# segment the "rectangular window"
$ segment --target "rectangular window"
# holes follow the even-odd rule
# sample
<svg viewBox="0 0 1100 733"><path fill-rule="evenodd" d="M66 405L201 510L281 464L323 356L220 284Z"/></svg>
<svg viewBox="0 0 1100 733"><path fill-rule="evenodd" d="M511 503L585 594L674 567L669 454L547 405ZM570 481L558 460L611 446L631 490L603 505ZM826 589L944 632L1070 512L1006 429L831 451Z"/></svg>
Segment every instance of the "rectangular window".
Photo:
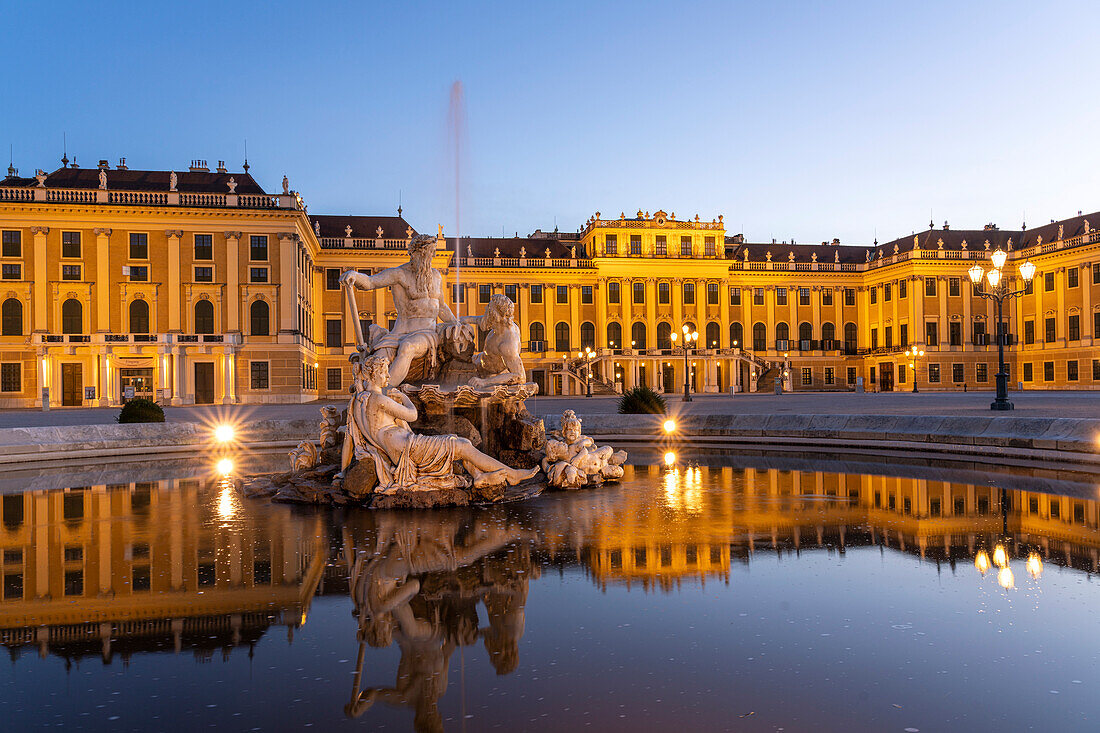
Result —
<svg viewBox="0 0 1100 733"><path fill-rule="evenodd" d="M899 346L905 347L909 345L908 330L908 323L904 323L899 325Z"/></svg>
<svg viewBox="0 0 1100 733"><path fill-rule="evenodd" d="M988 365L985 363L978 363L975 368L976 370L976 381L979 383L986 383L988 380Z"/></svg>
<svg viewBox="0 0 1100 733"><path fill-rule="evenodd" d="M954 321L949 323L949 344L952 346L961 346L962 341L961 328L961 322Z"/></svg>
<svg viewBox="0 0 1100 733"><path fill-rule="evenodd" d="M1100 311L1094 312L1093 337L1099 339L1100 339Z"/></svg>
<svg viewBox="0 0 1100 733"><path fill-rule="evenodd" d="M940 383L940 364L930 363L928 365L928 381L931 383Z"/></svg>
<svg viewBox="0 0 1100 733"><path fill-rule="evenodd" d="M1068 340L1072 341L1076 341L1080 340L1080 314L1073 314L1068 316Z"/></svg>
<svg viewBox="0 0 1100 733"><path fill-rule="evenodd" d="M1051 292L1054 290L1055 280L1055 272L1048 272L1044 274L1044 288L1045 292Z"/></svg>
<svg viewBox="0 0 1100 733"><path fill-rule="evenodd" d="M208 234L196 234L194 237L194 259L199 260L209 260L213 259L212 235Z"/></svg>
<svg viewBox="0 0 1100 733"><path fill-rule="evenodd" d="M705 256L712 257L716 255L715 237L705 237Z"/></svg>
<svg viewBox="0 0 1100 733"><path fill-rule="evenodd" d="M465 287L455 283L452 287L452 302L457 304L465 302ZM541 288L541 286L532 286L532 292L534 292L534 288L537 287Z"/></svg>
<svg viewBox="0 0 1100 733"><path fill-rule="evenodd" d="M936 277L925 277L925 297L932 297L936 296Z"/></svg>
<svg viewBox="0 0 1100 733"><path fill-rule="evenodd" d="M658 304L670 304L670 284L667 282L660 282L658 285Z"/></svg>
<svg viewBox="0 0 1100 733"><path fill-rule="evenodd" d="M255 390L262 389L268 389L269 385L269 362L265 361L250 361L250 381L251 389Z"/></svg>
<svg viewBox="0 0 1100 733"><path fill-rule="evenodd" d="M617 235L609 234L605 238L605 253L608 255L618 255L617 239Z"/></svg>
<svg viewBox="0 0 1100 733"><path fill-rule="evenodd" d="M1100 381L1100 359L1094 359L1092 362L1092 377L1094 381Z"/></svg>
<svg viewBox="0 0 1100 733"><path fill-rule="evenodd" d="M1056 341L1056 320L1053 316L1045 319L1045 341L1049 343Z"/></svg>
<svg viewBox="0 0 1100 733"><path fill-rule="evenodd" d="M148 266L128 266L129 280L132 282L148 282Z"/></svg>
<svg viewBox="0 0 1100 733"><path fill-rule="evenodd" d="M1033 363L1029 362L1025 362L1023 366L1023 377L1025 382L1029 382L1033 381Z"/></svg>
<svg viewBox="0 0 1100 733"><path fill-rule="evenodd" d="M905 384L907 379L907 368L905 364L899 364L897 368L898 370L898 384Z"/></svg>
<svg viewBox="0 0 1100 733"><path fill-rule="evenodd" d="M854 288L846 288L844 291L844 306L855 306L856 299L855 294L856 292Z"/></svg>
<svg viewBox="0 0 1100 733"><path fill-rule="evenodd" d="M1025 344L1035 344L1035 324L1033 320L1028 320L1024 322L1024 340Z"/></svg>
<svg viewBox="0 0 1100 733"><path fill-rule="evenodd" d="M593 286L581 286L581 304L593 304Z"/></svg>
<svg viewBox="0 0 1100 733"><path fill-rule="evenodd" d="M903 279L898 281L898 295L899 299L907 298L907 281Z"/></svg>
<svg viewBox="0 0 1100 733"><path fill-rule="evenodd" d="M1071 266L1067 271L1067 282L1068 288L1077 288L1079 285L1079 269L1075 266Z"/></svg>
<svg viewBox="0 0 1100 733"><path fill-rule="evenodd" d="M801 370L801 386L808 386L812 385L812 368L808 367L803 367Z"/></svg>
<svg viewBox="0 0 1100 733"><path fill-rule="evenodd" d="M250 259L253 261L268 261L268 237L265 235L252 235L250 238Z"/></svg>
<svg viewBox="0 0 1100 733"><path fill-rule="evenodd" d="M641 235L631 235L630 246L630 251L631 255L641 255L642 251Z"/></svg>
<svg viewBox="0 0 1100 733"><path fill-rule="evenodd" d="M0 236L2 239L2 249L0 253L4 257L21 257L21 231L17 230L4 230Z"/></svg>
<svg viewBox="0 0 1100 733"><path fill-rule="evenodd" d="M81 278L81 265L62 265L62 279L65 280L79 281Z"/></svg>
<svg viewBox="0 0 1100 733"><path fill-rule="evenodd" d="M21 377L21 363L4 363L0 365L0 392L22 392Z"/></svg>
<svg viewBox="0 0 1100 733"><path fill-rule="evenodd" d="M326 371L326 386L328 391L338 391L342 389L342 370L339 368L328 368Z"/></svg>
<svg viewBox="0 0 1100 733"><path fill-rule="evenodd" d="M62 257L69 258L77 258L81 257L81 232L62 232Z"/></svg>
<svg viewBox="0 0 1100 733"><path fill-rule="evenodd" d="M7 280L17 280L21 279L21 264L15 263L6 263L2 265L2 279Z"/></svg>
<svg viewBox="0 0 1100 733"><path fill-rule="evenodd" d="M1078 360L1069 360L1067 363L1067 381L1078 381L1079 377L1078 364Z"/></svg>
<svg viewBox="0 0 1100 733"><path fill-rule="evenodd" d="M491 289L491 285L487 284L478 284L478 300L479 304L489 304L492 294Z"/></svg>
<svg viewBox="0 0 1100 733"><path fill-rule="evenodd" d="M341 271L337 268L326 268L326 274L325 289L330 291L339 290L340 288L340 283Z"/></svg>
<svg viewBox="0 0 1100 733"><path fill-rule="evenodd" d="M925 343L929 346L938 346L938 326L937 322L930 322L926 322L926 332Z"/></svg>
<svg viewBox="0 0 1100 733"><path fill-rule="evenodd" d="M633 300L633 304L645 304L645 286L643 282L632 282Z"/></svg>
<svg viewBox="0 0 1100 733"><path fill-rule="evenodd" d="M877 304L877 294L878 290L877 286L872 286L874 287L869 288L869 298L871 304Z"/></svg>
<svg viewBox="0 0 1100 733"><path fill-rule="evenodd" d="M268 283L268 268L264 267L252 267L250 270L250 281L254 283Z"/></svg>
<svg viewBox="0 0 1100 733"><path fill-rule="evenodd" d="M763 288L755 288L753 292L753 305L760 306L764 305L765 292Z"/></svg>
<svg viewBox="0 0 1100 733"><path fill-rule="evenodd" d="M719 287L718 283L707 283L707 301L708 305L719 305Z"/></svg>
<svg viewBox="0 0 1100 733"><path fill-rule="evenodd" d="M878 328L872 328L870 332L870 345L871 349L878 349Z"/></svg>
<svg viewBox="0 0 1100 733"><path fill-rule="evenodd" d="M559 304L568 304L568 286L560 285L556 287L556 302Z"/></svg>
<svg viewBox="0 0 1100 733"><path fill-rule="evenodd" d="M145 233L130 233L129 238L129 259L148 259L148 235Z"/></svg>
<svg viewBox="0 0 1100 733"><path fill-rule="evenodd" d="M621 287L619 282L615 281L608 282L607 292L608 302L610 304L621 304Z"/></svg>
<svg viewBox="0 0 1100 733"><path fill-rule="evenodd" d="M1092 267L1092 284L1100 284L1100 263L1094 263Z"/></svg>
<svg viewBox="0 0 1100 733"><path fill-rule="evenodd" d="M692 244L690 236L681 236L680 255L682 257L692 257Z"/></svg>
<svg viewBox="0 0 1100 733"><path fill-rule="evenodd" d="M326 319L326 340L325 345L329 348L343 348L342 319Z"/></svg>
<svg viewBox="0 0 1100 733"><path fill-rule="evenodd" d="M948 295L951 297L957 297L961 295L961 282L960 278L953 277L949 279L949 291Z"/></svg>
<svg viewBox="0 0 1100 733"><path fill-rule="evenodd" d="M729 290L730 299L729 301L732 306L741 306L741 288L737 287L731 287Z"/></svg>
<svg viewBox="0 0 1100 733"><path fill-rule="evenodd" d="M683 285L683 303L687 305L691 305L695 303L695 283L691 282L685 282Z"/></svg>
<svg viewBox="0 0 1100 733"><path fill-rule="evenodd" d="M856 383L857 375L857 371L856 367L847 367L846 373L847 377L847 384L853 385Z"/></svg>
<svg viewBox="0 0 1100 733"><path fill-rule="evenodd" d="M667 242L665 236L662 235L655 238L655 254L658 256L667 256Z"/></svg>
<svg viewBox="0 0 1100 733"><path fill-rule="evenodd" d="M956 383L962 383L964 380L964 365L961 363L952 363L952 381Z"/></svg>
<svg viewBox="0 0 1100 733"><path fill-rule="evenodd" d="M892 327L887 325L884 329L884 346L889 349L893 346L892 333Z"/></svg>
<svg viewBox="0 0 1100 733"><path fill-rule="evenodd" d="M518 286L513 284L506 284L504 287L504 295L514 304L518 305Z"/></svg>
<svg viewBox="0 0 1100 733"><path fill-rule="evenodd" d="M806 306L810 306L810 289L803 287L799 289L799 305Z"/></svg>
<svg viewBox="0 0 1100 733"><path fill-rule="evenodd" d="M888 302L891 301L892 293L892 286L889 282L883 285L884 298L884 302Z"/></svg>
<svg viewBox="0 0 1100 733"><path fill-rule="evenodd" d="M532 284L530 287L530 296L532 304L539 304L543 303L543 285L539 284Z"/></svg>
<svg viewBox="0 0 1100 733"><path fill-rule="evenodd" d="M822 293L821 298L823 306L833 306L833 291L831 287L824 287L821 292Z"/></svg>
<svg viewBox="0 0 1100 733"><path fill-rule="evenodd" d="M787 305L787 289L784 287L776 287L775 291L776 305L783 306Z"/></svg>
<svg viewBox="0 0 1100 733"><path fill-rule="evenodd" d="M1054 381L1054 361L1048 361L1044 363L1044 381L1049 382Z"/></svg>
<svg viewBox="0 0 1100 733"><path fill-rule="evenodd" d="M831 386L835 384L835 372L834 367L825 367L824 372L824 384L827 386Z"/></svg>

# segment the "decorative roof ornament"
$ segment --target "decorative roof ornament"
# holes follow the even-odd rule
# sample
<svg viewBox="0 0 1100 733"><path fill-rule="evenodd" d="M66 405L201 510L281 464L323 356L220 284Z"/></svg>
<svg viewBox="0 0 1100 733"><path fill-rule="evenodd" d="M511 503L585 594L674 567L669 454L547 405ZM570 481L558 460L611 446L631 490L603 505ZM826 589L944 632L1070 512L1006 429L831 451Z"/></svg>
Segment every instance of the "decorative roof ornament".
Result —
<svg viewBox="0 0 1100 733"><path fill-rule="evenodd" d="M794 262L795 257L793 251L789 251L788 258L788 262Z"/></svg>
<svg viewBox="0 0 1100 733"><path fill-rule="evenodd" d="M406 233L406 237L407 239L411 239L413 232L411 226L407 226Z"/></svg>
<svg viewBox="0 0 1100 733"><path fill-rule="evenodd" d="M383 228L379 225L376 229L376 238L380 239L383 238L383 232L384 232Z"/></svg>
<svg viewBox="0 0 1100 733"><path fill-rule="evenodd" d="M937 249L939 250L943 250L944 248L944 243L942 239L943 238L939 238L937 242Z"/></svg>
<svg viewBox="0 0 1100 733"><path fill-rule="evenodd" d="M1091 232L1091 229L1089 221L1086 218L1083 223L1084 225L1084 233L1087 234Z"/></svg>
<svg viewBox="0 0 1100 733"><path fill-rule="evenodd" d="M172 171L169 177L169 192L177 192L178 178L176 172Z"/></svg>
<svg viewBox="0 0 1100 733"><path fill-rule="evenodd" d="M345 236L349 238L351 237L352 232L352 228L349 223L349 225L346 225L345 230Z"/></svg>
<svg viewBox="0 0 1100 733"><path fill-rule="evenodd" d="M743 260L746 264L749 260L749 252L747 248L743 251Z"/></svg>
<svg viewBox="0 0 1100 733"><path fill-rule="evenodd" d="M494 258L499 259L500 257L500 252L499 248L495 248L494 251Z"/></svg>
<svg viewBox="0 0 1100 733"><path fill-rule="evenodd" d="M721 223L723 222L723 216L724 215L720 214L718 216L718 222Z"/></svg>
<svg viewBox="0 0 1100 733"><path fill-rule="evenodd" d="M643 214L643 210L639 209L636 214L636 218L641 219L642 219L644 215L647 219L648 218L648 214Z"/></svg>
<svg viewBox="0 0 1100 733"><path fill-rule="evenodd" d="M965 252L968 248L968 244L967 242L964 238L961 243L961 249Z"/></svg>
<svg viewBox="0 0 1100 733"><path fill-rule="evenodd" d="M1042 245L1043 239L1041 235L1038 235L1036 239L1036 244L1038 245Z"/></svg>
<svg viewBox="0 0 1100 733"><path fill-rule="evenodd" d="M767 251L769 252L766 252L766 258L767 262L771 262L772 260L772 255L771 251Z"/></svg>
<svg viewBox="0 0 1100 733"><path fill-rule="evenodd" d="M100 169L98 176L99 180L99 190L107 190L107 177L105 169Z"/></svg>
<svg viewBox="0 0 1100 733"><path fill-rule="evenodd" d="M550 259L550 249L546 247L544 254L545 259Z"/></svg>
<svg viewBox="0 0 1100 733"><path fill-rule="evenodd" d="M896 255L899 253L899 245L895 242L893 250L893 254Z"/></svg>
<svg viewBox="0 0 1100 733"><path fill-rule="evenodd" d="M36 187L41 188L45 188L45 183L47 176L45 172L40 169L36 171L35 177L37 181ZM105 175L101 172L101 180L105 180ZM105 188L105 184L101 184L100 188Z"/></svg>
<svg viewBox="0 0 1100 733"><path fill-rule="evenodd" d="M290 195L289 183L289 179L285 174L282 179L282 186L284 195Z"/></svg>
<svg viewBox="0 0 1100 733"><path fill-rule="evenodd" d="M521 248L519 254L520 259L525 259L526 257L526 251L524 246L521 246Z"/></svg>
<svg viewBox="0 0 1100 733"><path fill-rule="evenodd" d="M624 221L625 219L625 212L621 211L620 214L620 221Z"/></svg>
<svg viewBox="0 0 1100 733"><path fill-rule="evenodd" d="M834 251L834 263L839 263L839 250Z"/></svg>
<svg viewBox="0 0 1100 733"><path fill-rule="evenodd" d="M988 239L984 241L984 248L987 252L990 248L990 243Z"/></svg>
<svg viewBox="0 0 1100 733"><path fill-rule="evenodd" d="M314 222L314 230L317 236L319 237L321 232L321 226L319 220Z"/></svg>
<svg viewBox="0 0 1100 733"><path fill-rule="evenodd" d="M813 252L811 258L812 263L817 263L817 261L818 257L816 252Z"/></svg>
<svg viewBox="0 0 1100 733"><path fill-rule="evenodd" d="M913 250L916 251L920 250L919 237L916 235L914 235L913 240Z"/></svg>
<svg viewBox="0 0 1100 733"><path fill-rule="evenodd" d="M1058 240L1063 240L1064 238L1064 226L1063 224L1059 224L1058 229L1058 237L1057 235Z"/></svg>
<svg viewBox="0 0 1100 733"><path fill-rule="evenodd" d="M574 245L570 248L571 258L572 259L576 260L576 246Z"/></svg>
<svg viewBox="0 0 1100 733"><path fill-rule="evenodd" d="M227 181L227 185L229 190L229 194L235 194L235 191L237 184L234 177L231 176L229 180Z"/></svg>
<svg viewBox="0 0 1100 733"><path fill-rule="evenodd" d="M1013 241L1011 237L1010 236L1007 240L1007 250L1011 252L1013 249Z"/></svg>
<svg viewBox="0 0 1100 733"><path fill-rule="evenodd" d="M871 252L872 251L868 250L865 253L865 262L869 263L870 261L871 263L872 256Z"/></svg>

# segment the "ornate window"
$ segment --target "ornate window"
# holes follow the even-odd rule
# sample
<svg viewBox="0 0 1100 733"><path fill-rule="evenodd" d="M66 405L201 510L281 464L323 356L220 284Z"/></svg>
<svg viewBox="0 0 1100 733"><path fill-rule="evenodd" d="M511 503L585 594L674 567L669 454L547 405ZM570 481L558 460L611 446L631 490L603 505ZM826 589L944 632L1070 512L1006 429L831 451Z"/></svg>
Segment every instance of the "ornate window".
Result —
<svg viewBox="0 0 1100 733"><path fill-rule="evenodd" d="M595 327L593 323L585 321L581 324L580 331L580 346L582 349L587 348L595 349Z"/></svg>
<svg viewBox="0 0 1100 733"><path fill-rule="evenodd" d="M672 330L671 325L667 322L662 322L657 325L656 338L656 347L659 349L672 349L671 334Z"/></svg>
<svg viewBox="0 0 1100 733"><path fill-rule="evenodd" d="M570 346L570 328L568 323L564 322L558 322L555 327L555 350L561 352L567 352L571 351Z"/></svg>
<svg viewBox="0 0 1100 733"><path fill-rule="evenodd" d="M61 311L62 317L62 333L67 334L80 334L83 332L82 305L78 300L70 298L63 302Z"/></svg>
<svg viewBox="0 0 1100 733"><path fill-rule="evenodd" d="M705 348L718 348L720 339L720 327L718 323L714 322L709 322L706 327L705 335L706 339L704 344Z"/></svg>
<svg viewBox="0 0 1100 733"><path fill-rule="evenodd" d="M647 328L645 322L634 322L631 328L631 337L632 343L631 347L637 349L644 349L648 348L647 341Z"/></svg>
<svg viewBox="0 0 1100 733"><path fill-rule="evenodd" d="M141 334L148 334L150 331L150 321L148 304L145 300L139 299L134 299L129 306L129 329L130 333Z"/></svg>
<svg viewBox="0 0 1100 733"><path fill-rule="evenodd" d="M5 336L23 336L23 305L21 301L15 298L7 298L0 307L0 321L2 321L2 329L0 329L0 333Z"/></svg>
<svg viewBox="0 0 1100 733"><path fill-rule="evenodd" d="M212 302L208 300L198 300L194 306L194 332L198 334L213 334L215 329L214 320L214 308Z"/></svg>
<svg viewBox="0 0 1100 733"><path fill-rule="evenodd" d="M743 336L743 328L741 322L734 322L730 324L730 347L733 348L744 347Z"/></svg>
<svg viewBox="0 0 1100 733"><path fill-rule="evenodd" d="M609 348L623 348L622 337L622 326L617 322L612 322L607 325L607 344Z"/></svg>
<svg viewBox="0 0 1100 733"><path fill-rule="evenodd" d="M270 309L268 303L262 300L255 300L250 307L250 329L251 335L258 336L265 336L270 335ZM213 331L213 325L211 321L211 334ZM341 324L338 319L337 324Z"/></svg>

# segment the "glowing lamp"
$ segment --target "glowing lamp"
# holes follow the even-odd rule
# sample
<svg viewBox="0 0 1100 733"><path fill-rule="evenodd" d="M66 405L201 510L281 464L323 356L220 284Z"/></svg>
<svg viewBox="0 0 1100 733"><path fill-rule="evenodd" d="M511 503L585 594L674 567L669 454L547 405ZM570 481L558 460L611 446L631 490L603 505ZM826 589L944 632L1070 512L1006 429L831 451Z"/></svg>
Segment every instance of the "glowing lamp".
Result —
<svg viewBox="0 0 1100 733"><path fill-rule="evenodd" d="M676 342L678 334L674 332L670 334L670 338L672 342Z"/></svg>
<svg viewBox="0 0 1100 733"><path fill-rule="evenodd" d="M991 288L995 289L999 286L1001 279L1001 274L1000 270L995 269L989 271L986 275L987 280Z"/></svg>
<svg viewBox="0 0 1100 733"><path fill-rule="evenodd" d="M684 334L688 334L690 329L689 330L689 326L685 325L682 328L682 330Z"/></svg>
<svg viewBox="0 0 1100 733"><path fill-rule="evenodd" d="M979 285L984 275L984 270L980 265L976 264L967 271L973 284Z"/></svg>
<svg viewBox="0 0 1100 733"><path fill-rule="evenodd" d="M975 568L983 575L990 569L990 560L988 554L983 549L977 553L975 560Z"/></svg>
<svg viewBox="0 0 1100 733"><path fill-rule="evenodd" d="M1004 265L1007 259L1007 254L1003 249L999 248L991 255L991 260L995 269L1001 269Z"/></svg>
<svg viewBox="0 0 1100 733"><path fill-rule="evenodd" d="M999 568L1006 568L1008 565L1008 558L1006 550L1003 544L997 544L994 549L993 558L993 563Z"/></svg>
<svg viewBox="0 0 1100 733"><path fill-rule="evenodd" d="M1030 283L1034 276L1036 267L1030 261L1026 261L1019 266L1019 272L1024 281Z"/></svg>
<svg viewBox="0 0 1100 733"><path fill-rule="evenodd" d="M997 582L1003 589L1008 590L1014 588L1014 575L1011 569L1007 567L1000 569L997 575Z"/></svg>
<svg viewBox="0 0 1100 733"><path fill-rule="evenodd" d="M663 422L663 428L666 433L670 433L674 432L676 428L676 424L674 420L670 419Z"/></svg>
<svg viewBox="0 0 1100 733"><path fill-rule="evenodd" d="M215 438L218 442L225 443L233 440L235 436L234 428L230 425L224 424L218 426L215 430Z"/></svg>
<svg viewBox="0 0 1100 733"><path fill-rule="evenodd" d="M1026 563L1026 570L1032 578L1037 579L1041 576L1043 569L1043 563L1037 552L1031 552L1028 557Z"/></svg>

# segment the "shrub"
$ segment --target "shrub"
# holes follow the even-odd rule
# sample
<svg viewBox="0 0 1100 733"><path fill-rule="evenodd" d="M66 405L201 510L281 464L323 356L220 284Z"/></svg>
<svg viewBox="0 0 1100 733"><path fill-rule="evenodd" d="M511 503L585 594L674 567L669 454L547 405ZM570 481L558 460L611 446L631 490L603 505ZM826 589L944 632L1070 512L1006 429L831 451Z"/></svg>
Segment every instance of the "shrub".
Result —
<svg viewBox="0 0 1100 733"><path fill-rule="evenodd" d="M117 419L118 423L134 423L165 422L164 410L153 401L145 398L133 398L124 404Z"/></svg>
<svg viewBox="0 0 1100 733"><path fill-rule="evenodd" d="M624 392L619 401L618 412L624 414L646 413L651 414L664 414L666 410L666 404L663 396L648 387L643 385Z"/></svg>

